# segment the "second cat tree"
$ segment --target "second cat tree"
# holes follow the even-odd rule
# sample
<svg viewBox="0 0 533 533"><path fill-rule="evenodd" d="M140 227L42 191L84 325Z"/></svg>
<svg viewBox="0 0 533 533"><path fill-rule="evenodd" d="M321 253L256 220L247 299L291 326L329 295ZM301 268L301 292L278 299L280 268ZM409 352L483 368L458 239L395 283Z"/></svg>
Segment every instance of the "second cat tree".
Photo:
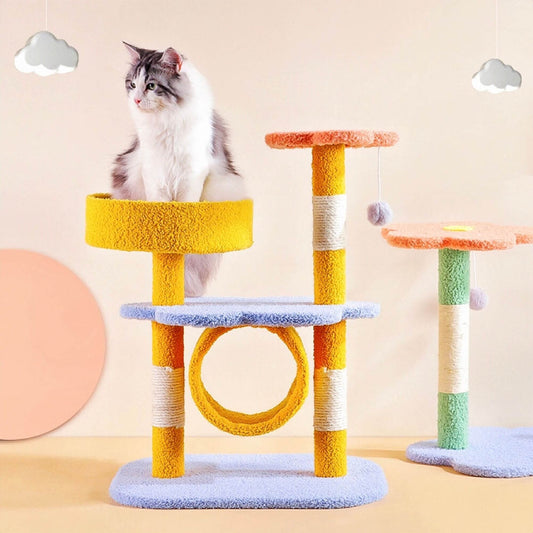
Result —
<svg viewBox="0 0 533 533"><path fill-rule="evenodd" d="M428 464L451 466L461 473L481 477L520 477L533 475L533 428L469 427L469 395L470 279L470 252L486 252L496 250L506 250L518 245L533 243L533 227L508 226L468 221L416 224L392 224L382 229L382 235L390 245L400 248L438 250L438 272L439 276L438 295L439 334L438 351L438 439L413 443L407 450L407 456L411 461Z"/></svg>

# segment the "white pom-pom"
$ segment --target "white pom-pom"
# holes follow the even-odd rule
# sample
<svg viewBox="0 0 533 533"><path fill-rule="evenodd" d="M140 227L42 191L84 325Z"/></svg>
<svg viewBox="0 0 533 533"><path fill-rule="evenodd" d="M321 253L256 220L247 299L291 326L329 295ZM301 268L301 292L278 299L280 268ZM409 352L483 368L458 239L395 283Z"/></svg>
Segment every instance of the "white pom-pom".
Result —
<svg viewBox="0 0 533 533"><path fill-rule="evenodd" d="M488 302L488 295L483 289L479 288L473 288L470 292L470 309L475 310L481 310L485 308Z"/></svg>
<svg viewBox="0 0 533 533"><path fill-rule="evenodd" d="M392 219L393 214L390 206L387 202L379 201L368 205L367 210L367 218L370 223L377 226L382 226L388 224Z"/></svg>

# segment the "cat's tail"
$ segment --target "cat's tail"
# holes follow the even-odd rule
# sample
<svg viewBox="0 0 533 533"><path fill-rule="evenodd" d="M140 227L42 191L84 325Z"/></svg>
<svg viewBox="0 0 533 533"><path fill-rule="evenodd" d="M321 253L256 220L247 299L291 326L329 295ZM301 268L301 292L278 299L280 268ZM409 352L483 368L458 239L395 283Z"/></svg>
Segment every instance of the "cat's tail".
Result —
<svg viewBox="0 0 533 533"><path fill-rule="evenodd" d="M197 297L201 296L205 293L208 283L213 279L217 272L220 265L222 254L188 254L185 258L185 297Z"/></svg>
<svg viewBox="0 0 533 533"><path fill-rule="evenodd" d="M196 297L201 296L205 293L208 283L213 279L217 272L221 262L222 254L206 254L202 255L190 254L185 256L185 296L190 297ZM215 202L240 200L248 196L246 190L244 179L238 174L231 172L225 172L222 168L218 171L212 170L205 181L201 197L201 201L211 201Z"/></svg>

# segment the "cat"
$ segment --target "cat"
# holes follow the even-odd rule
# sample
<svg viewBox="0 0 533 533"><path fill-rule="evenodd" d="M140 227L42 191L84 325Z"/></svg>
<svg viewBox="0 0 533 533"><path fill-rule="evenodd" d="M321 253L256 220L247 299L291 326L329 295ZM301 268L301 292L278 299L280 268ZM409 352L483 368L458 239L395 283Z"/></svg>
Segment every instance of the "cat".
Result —
<svg viewBox="0 0 533 533"><path fill-rule="evenodd" d="M231 201L245 199L247 195L244 180L236 170L228 145L228 135L224 122L213 107L213 97L207 81L188 59L171 47L161 51L143 49L124 43L130 55L131 63L125 82L130 111L136 128L136 134L130 147L116 157L112 174L112 197L119 199L157 201ZM185 259L185 295L198 297L204 294L208 283L217 271L221 254L187 255Z"/></svg>

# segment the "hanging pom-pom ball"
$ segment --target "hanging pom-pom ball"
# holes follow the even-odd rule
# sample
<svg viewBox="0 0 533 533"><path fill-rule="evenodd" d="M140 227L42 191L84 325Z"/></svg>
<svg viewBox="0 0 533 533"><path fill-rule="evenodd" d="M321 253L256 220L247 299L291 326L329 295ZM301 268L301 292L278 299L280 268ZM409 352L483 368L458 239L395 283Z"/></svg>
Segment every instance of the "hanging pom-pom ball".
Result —
<svg viewBox="0 0 533 533"><path fill-rule="evenodd" d="M488 302L488 295L483 289L479 288L472 288L470 292L470 309L475 310L481 310L485 308Z"/></svg>
<svg viewBox="0 0 533 533"><path fill-rule="evenodd" d="M378 201L367 206L367 219L372 225L379 226L383 226L389 223L392 219L393 214L390 206L388 203L381 200L382 196L381 183L381 170L380 147L378 146L377 154L378 158L377 171Z"/></svg>
<svg viewBox="0 0 533 533"><path fill-rule="evenodd" d="M393 214L390 205L386 202L382 201L378 201L368 205L367 210L367 218L369 222L373 225L378 226L382 226L388 224L392 219Z"/></svg>

